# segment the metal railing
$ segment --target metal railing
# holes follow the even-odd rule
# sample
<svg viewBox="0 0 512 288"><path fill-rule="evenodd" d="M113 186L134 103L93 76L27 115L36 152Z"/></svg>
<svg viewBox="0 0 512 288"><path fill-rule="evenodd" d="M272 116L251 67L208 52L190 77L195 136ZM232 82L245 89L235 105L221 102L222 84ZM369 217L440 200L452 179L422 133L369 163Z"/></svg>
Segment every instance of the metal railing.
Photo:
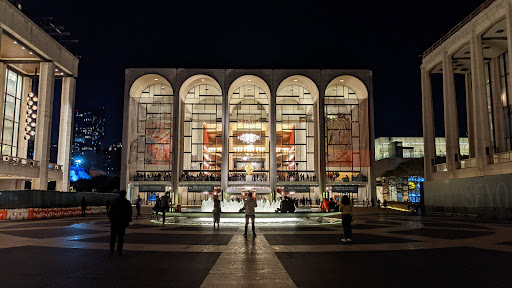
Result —
<svg viewBox="0 0 512 288"><path fill-rule="evenodd" d="M424 58L429 54L431 53L443 43L452 36L464 26L492 4L492 3L496 1L497 0L487 0L483 3L469 15L463 20L460 22L454 27L445 35L440 39L437 41L429 48L423 53L423 58Z"/></svg>
<svg viewBox="0 0 512 288"><path fill-rule="evenodd" d="M459 161L459 168L462 169L476 167L476 159L474 158L468 158L470 159L466 159Z"/></svg>
<svg viewBox="0 0 512 288"><path fill-rule="evenodd" d="M447 171L447 164L445 163L441 163L443 164L437 164L433 166L433 171L434 173L439 172Z"/></svg>
<svg viewBox="0 0 512 288"><path fill-rule="evenodd" d="M499 153L492 155L492 161L491 163L495 164L507 162L511 162L512 160L512 151L509 151L505 152Z"/></svg>
<svg viewBox="0 0 512 288"><path fill-rule="evenodd" d="M5 155L1 155L2 162L7 164L24 166L29 167L37 168L40 166L40 162L36 160L31 159L27 159L15 156ZM50 169L48 170L58 171L62 171L62 165L61 165L54 163L49 163L48 168Z"/></svg>

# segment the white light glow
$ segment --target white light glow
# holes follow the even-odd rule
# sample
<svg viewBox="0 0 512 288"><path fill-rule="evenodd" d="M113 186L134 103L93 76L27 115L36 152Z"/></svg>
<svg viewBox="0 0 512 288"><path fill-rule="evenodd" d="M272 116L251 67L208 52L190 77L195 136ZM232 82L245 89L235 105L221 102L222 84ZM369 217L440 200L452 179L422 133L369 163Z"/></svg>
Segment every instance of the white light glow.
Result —
<svg viewBox="0 0 512 288"><path fill-rule="evenodd" d="M253 144L257 141L260 140L260 136L257 135L252 133L245 133L241 135L237 138L245 143L249 144Z"/></svg>

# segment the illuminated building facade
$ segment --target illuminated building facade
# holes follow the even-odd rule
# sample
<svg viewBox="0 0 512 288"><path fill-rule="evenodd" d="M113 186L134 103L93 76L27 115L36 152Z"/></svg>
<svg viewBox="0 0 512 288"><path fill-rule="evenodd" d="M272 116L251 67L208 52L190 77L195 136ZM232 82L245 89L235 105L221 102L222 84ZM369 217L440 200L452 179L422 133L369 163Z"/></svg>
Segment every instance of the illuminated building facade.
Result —
<svg viewBox="0 0 512 288"><path fill-rule="evenodd" d="M138 196L148 200L155 193L171 192L175 204L198 204L212 193L219 193L225 199L231 199L252 190L259 197L271 200L287 195L316 199L349 190L359 197L368 197L373 193L370 168L373 155L372 76L369 70L201 69L180 69L172 68L150 69L126 69L121 187L129 191L130 199Z"/></svg>

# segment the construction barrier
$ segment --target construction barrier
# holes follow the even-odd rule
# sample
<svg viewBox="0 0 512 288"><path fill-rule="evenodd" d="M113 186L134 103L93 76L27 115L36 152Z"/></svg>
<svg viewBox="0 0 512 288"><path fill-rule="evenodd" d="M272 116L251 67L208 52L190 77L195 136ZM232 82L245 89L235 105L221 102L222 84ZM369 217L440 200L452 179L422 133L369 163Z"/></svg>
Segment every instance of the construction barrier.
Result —
<svg viewBox="0 0 512 288"><path fill-rule="evenodd" d="M16 220L39 219L50 219L63 217L80 216L83 210L79 207L73 207L71 208L38 208L16 209L10 209L0 210L0 220ZM86 215L99 214L106 213L106 207L102 206L94 206L86 208Z"/></svg>

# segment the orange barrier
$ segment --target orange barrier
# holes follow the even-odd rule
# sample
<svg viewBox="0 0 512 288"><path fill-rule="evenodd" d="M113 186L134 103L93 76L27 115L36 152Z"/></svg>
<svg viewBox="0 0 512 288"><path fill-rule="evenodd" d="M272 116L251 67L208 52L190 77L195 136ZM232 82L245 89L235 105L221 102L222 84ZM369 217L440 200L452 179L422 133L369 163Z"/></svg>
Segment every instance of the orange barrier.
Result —
<svg viewBox="0 0 512 288"><path fill-rule="evenodd" d="M14 220L37 219L50 219L54 218L76 216L80 216L82 211L80 207L72 207L68 208L39 208L17 209L10 209L0 210L0 220ZM106 213L106 208L103 206L95 206L91 207L87 207L86 211L86 215L89 215Z"/></svg>

